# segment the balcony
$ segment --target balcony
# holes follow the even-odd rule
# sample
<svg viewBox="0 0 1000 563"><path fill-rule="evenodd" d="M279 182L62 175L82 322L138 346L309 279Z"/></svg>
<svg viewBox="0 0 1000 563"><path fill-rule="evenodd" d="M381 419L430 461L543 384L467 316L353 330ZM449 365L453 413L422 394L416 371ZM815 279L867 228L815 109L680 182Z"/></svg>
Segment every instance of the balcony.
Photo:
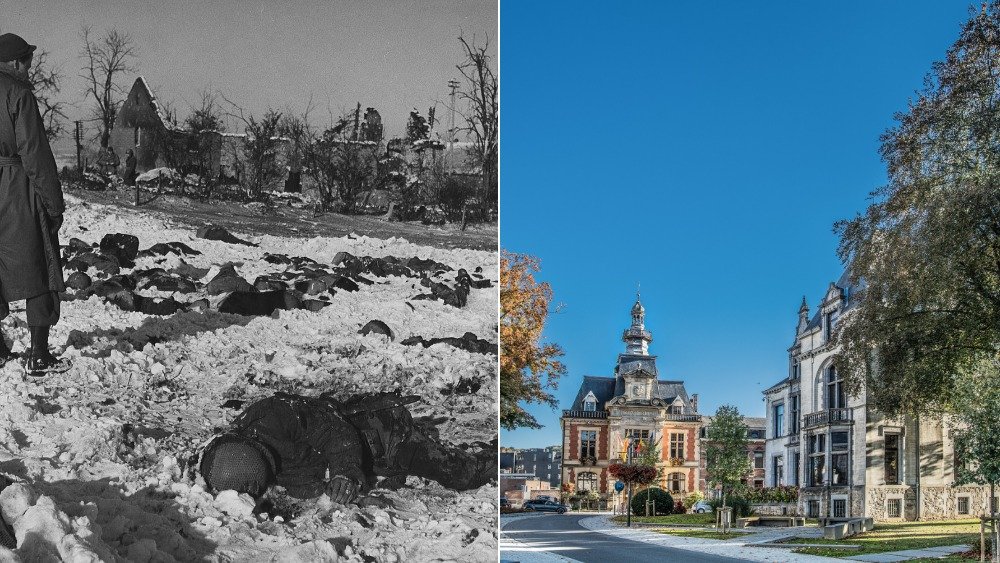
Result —
<svg viewBox="0 0 1000 563"><path fill-rule="evenodd" d="M808 429L831 424L848 423L852 423L851 413L851 409L847 408L836 408L805 415L803 428Z"/></svg>
<svg viewBox="0 0 1000 563"><path fill-rule="evenodd" d="M669 421L682 422L700 422L703 416L696 414L677 414L669 413L665 415L665 420Z"/></svg>
<svg viewBox="0 0 1000 563"><path fill-rule="evenodd" d="M573 410L563 410L563 418L572 418L595 419L606 419L608 415L606 411L595 411Z"/></svg>

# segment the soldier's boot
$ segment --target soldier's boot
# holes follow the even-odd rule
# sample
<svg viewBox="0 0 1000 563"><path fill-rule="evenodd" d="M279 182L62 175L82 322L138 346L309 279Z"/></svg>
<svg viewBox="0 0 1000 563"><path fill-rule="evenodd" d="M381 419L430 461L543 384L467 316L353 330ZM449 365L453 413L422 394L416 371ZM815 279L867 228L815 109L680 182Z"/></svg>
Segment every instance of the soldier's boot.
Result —
<svg viewBox="0 0 1000 563"><path fill-rule="evenodd" d="M24 358L24 369L27 374L33 376L40 376L50 373L59 373L67 371L71 366L71 362L67 359L57 357L51 354L48 347L49 326L33 326L29 328L31 339L31 347L26 352Z"/></svg>
<svg viewBox="0 0 1000 563"><path fill-rule="evenodd" d="M0 368L4 365L9 361L18 357L18 355L12 351L6 343L1 334L0 337Z"/></svg>

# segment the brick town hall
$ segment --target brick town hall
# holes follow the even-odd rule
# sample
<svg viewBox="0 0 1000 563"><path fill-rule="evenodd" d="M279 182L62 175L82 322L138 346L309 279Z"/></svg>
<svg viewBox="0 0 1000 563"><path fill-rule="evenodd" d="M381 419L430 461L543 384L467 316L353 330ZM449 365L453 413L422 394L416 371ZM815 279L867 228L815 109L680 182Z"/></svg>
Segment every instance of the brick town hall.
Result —
<svg viewBox="0 0 1000 563"><path fill-rule="evenodd" d="M608 466L622 451L624 439L628 437L651 438L659 443L663 480L659 486L673 493L702 490L704 486L704 470L701 465L699 438L702 418L697 412L697 395L689 396L682 381L660 380L655 356L648 353L652 335L644 326L645 310L638 297L631 310L631 325L623 333L624 353L619 354L614 370L614 377L585 376L573 403L561 418L563 458L562 483L573 485L575 491L612 492L614 480L608 473Z"/></svg>

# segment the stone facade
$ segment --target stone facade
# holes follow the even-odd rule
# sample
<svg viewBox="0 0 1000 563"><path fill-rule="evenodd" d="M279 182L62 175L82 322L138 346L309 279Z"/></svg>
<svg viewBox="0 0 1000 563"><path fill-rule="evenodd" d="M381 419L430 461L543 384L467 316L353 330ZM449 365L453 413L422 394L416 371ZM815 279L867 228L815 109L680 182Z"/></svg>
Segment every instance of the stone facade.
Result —
<svg viewBox="0 0 1000 563"><path fill-rule="evenodd" d="M796 503L759 503L752 505L755 514L761 516L779 516L794 515L800 512Z"/></svg>
<svg viewBox="0 0 1000 563"><path fill-rule="evenodd" d="M597 477L599 493L612 493L614 481L607 471L608 465L624 457L628 436L647 437L658 443L662 478L659 486L677 495L706 490L706 470L704 462L704 429L710 418L698 414L698 394L688 395L684 381L659 379L655 356L648 353L652 335L644 326L645 310L638 298L631 310L632 323L623 333L622 340L626 345L625 352L618 355L614 377L585 376L570 408L564 411L561 420L563 435L563 461L562 482L573 486L577 490L594 482L592 474ZM746 418L751 434L749 457L764 449L764 418ZM760 468L746 478L749 484L762 484L765 470ZM591 437L597 438L593 447L588 445Z"/></svg>
<svg viewBox="0 0 1000 563"><path fill-rule="evenodd" d="M852 289L845 274L837 283L831 283L812 318L804 298L800 308L795 340L789 350L789 375L764 392L766 407L766 485L800 485L799 511L809 517L870 517L876 520L927 520L977 515L987 508L988 494L982 487L952 487L955 477L953 441L943 420L935 417L888 419L868 406L864 396L848 396L834 361L837 350L830 341L839 316L851 306Z"/></svg>
<svg viewBox="0 0 1000 563"><path fill-rule="evenodd" d="M618 356L614 377L584 376L576 398L570 408L564 411L561 420L563 435L563 461L562 482L579 490L593 482L591 474L596 475L600 494L612 493L614 481L607 471L607 467L624 456L627 437L634 436L658 442L663 478L659 486L675 493L686 493L698 490L703 480L699 439L702 417L697 411L697 396L688 396L683 382L659 379L655 356L648 353L652 336L644 327L645 310L638 298L631 311L632 323L623 334L626 351ZM595 437L596 443L590 447L590 439Z"/></svg>

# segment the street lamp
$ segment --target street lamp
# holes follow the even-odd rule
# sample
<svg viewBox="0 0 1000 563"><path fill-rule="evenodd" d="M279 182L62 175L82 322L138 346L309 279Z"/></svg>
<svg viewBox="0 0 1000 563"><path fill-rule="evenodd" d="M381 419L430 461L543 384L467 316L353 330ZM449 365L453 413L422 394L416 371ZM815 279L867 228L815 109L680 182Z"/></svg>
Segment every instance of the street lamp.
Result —
<svg viewBox="0 0 1000 563"><path fill-rule="evenodd" d="M626 509L627 513L627 527L631 527L631 513L632 491L633 484L631 479L629 479L628 486ZM626 463L632 466L634 459L634 441L637 439L633 437L629 437L626 457L627 459Z"/></svg>

